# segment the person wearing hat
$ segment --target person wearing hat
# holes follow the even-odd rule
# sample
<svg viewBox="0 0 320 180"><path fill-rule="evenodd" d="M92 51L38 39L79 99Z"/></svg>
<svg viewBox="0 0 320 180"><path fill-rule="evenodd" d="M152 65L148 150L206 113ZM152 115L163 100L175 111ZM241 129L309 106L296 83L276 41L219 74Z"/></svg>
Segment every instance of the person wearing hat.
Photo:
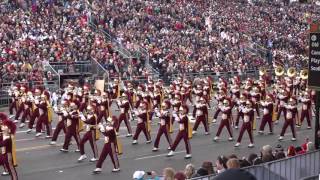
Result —
<svg viewBox="0 0 320 180"><path fill-rule="evenodd" d="M201 84L198 84L194 90L193 88L193 92L195 95L195 102L198 102L203 95L203 89Z"/></svg>
<svg viewBox="0 0 320 180"><path fill-rule="evenodd" d="M149 120L147 108L148 105L147 102L142 102L140 105L139 109L135 112L137 119L138 122L137 126L136 131L133 137L133 141L132 144L136 144L138 143L137 141L139 136L141 132L142 131L145 135L147 144L151 143L150 130L148 127Z"/></svg>
<svg viewBox="0 0 320 180"><path fill-rule="evenodd" d="M63 111L63 115L66 119L66 131L64 143L62 149L59 150L63 152L68 152L69 144L70 146L71 137L75 137L74 138L77 144L78 150L77 148L76 152L80 151L79 148L80 135L79 134L79 116L78 109L77 105L73 102L71 102L70 105L70 109L69 111L65 110Z"/></svg>
<svg viewBox="0 0 320 180"><path fill-rule="evenodd" d="M1 148L0 155L0 165L4 166L5 170L7 170L10 175L12 180L17 180L18 176L16 171L15 166L17 166L16 157L16 150L14 136L16 132L16 126L13 122L8 120L9 119L6 119L2 121L1 126L1 132L3 133L2 138L0 142L0 150Z"/></svg>
<svg viewBox="0 0 320 180"><path fill-rule="evenodd" d="M123 93L120 100L117 101L117 103L120 108L120 114L118 118L117 127L116 129L118 134L122 122L124 121L127 128L128 134L127 133L126 137L131 137L132 135L132 130L131 125L129 119L130 119L129 112L130 108L130 104L125 93Z"/></svg>
<svg viewBox="0 0 320 180"><path fill-rule="evenodd" d="M240 120L241 117L242 119L243 120L244 115L242 111L243 107L247 106L246 105L247 97L245 94L241 93L239 100L238 98L236 102L237 108L237 112L235 124L235 129L238 129Z"/></svg>
<svg viewBox="0 0 320 180"><path fill-rule="evenodd" d="M250 148L254 147L253 141L253 137L252 128L254 116L254 111L252 107L252 102L249 100L247 100L246 105L246 107L244 107L243 106L242 111L244 115L243 121L244 121L241 128L238 139L237 140L237 144L236 142L235 147L239 147L241 143L242 137L245 131L247 131L250 139L250 144L247 146Z"/></svg>
<svg viewBox="0 0 320 180"><path fill-rule="evenodd" d="M27 95L27 87L24 85L20 87L20 90L18 96L18 104L17 108L18 107L15 118L14 122L17 123L19 122L20 115L23 115L25 110L25 103Z"/></svg>
<svg viewBox="0 0 320 180"><path fill-rule="evenodd" d="M135 94L133 88L133 86L131 82L129 82L128 81L127 86L125 89L124 93L127 95L128 99L129 102L131 107L133 107L134 103Z"/></svg>
<svg viewBox="0 0 320 180"><path fill-rule="evenodd" d="M260 91L258 87L253 87L251 91L250 92L250 97L251 101L253 104L254 111L256 112L257 116L257 118L260 118L259 105L260 104L258 104L261 98L261 96Z"/></svg>
<svg viewBox="0 0 320 180"><path fill-rule="evenodd" d="M302 124L305 119L307 120L308 127L306 128L311 129L311 109L312 103L309 93L305 91L299 99L301 101L302 105L301 113L300 118L300 120L298 126L299 128L301 124Z"/></svg>
<svg viewBox="0 0 320 180"><path fill-rule="evenodd" d="M0 113L0 142L4 141L3 140L3 133L1 127L1 126L5 120L9 120L8 119L7 115L1 112ZM4 165L4 171L1 175L5 176L8 175L9 175L9 173Z"/></svg>
<svg viewBox="0 0 320 180"><path fill-rule="evenodd" d="M289 98L289 94L286 90L282 89L278 92L277 99L278 97L278 103L279 101L277 108L277 115L276 122L277 120L276 124L279 121L280 117L280 116L282 113L282 111L284 115L285 113L285 104L288 102Z"/></svg>
<svg viewBox="0 0 320 180"><path fill-rule="evenodd" d="M104 145L101 151L100 157L99 158L96 164L96 169L92 172L95 174L97 174L101 172L103 163L107 156L109 155L111 159L114 166L112 172L116 172L120 171L120 167L118 158L118 154L120 150L116 135L116 132L112 123L113 122L111 117L110 116L107 120L106 126L99 124L99 130L104 136Z"/></svg>
<svg viewBox="0 0 320 180"><path fill-rule="evenodd" d="M223 105L220 105L221 113L222 113L220 125L217 132L215 139L214 137L214 141L220 140L219 139L219 137L223 128L226 127L228 131L230 136L228 140L231 141L233 140L233 138L231 126L231 118L232 112L231 101L229 99L225 99L223 102Z"/></svg>
<svg viewBox="0 0 320 180"><path fill-rule="evenodd" d="M174 114L173 116L179 125L179 130L175 140L171 147L171 151L169 152L167 156L169 157L174 155L174 150L175 152L176 148L182 139L184 140L186 151L187 154L186 154L185 158L188 159L192 157L191 152L191 147L189 141L189 136L190 138L189 131L189 127L188 112L188 107L184 105L180 107L180 109L179 114Z"/></svg>
<svg viewBox="0 0 320 180"><path fill-rule="evenodd" d="M37 104L36 105L39 109L39 116L38 120L36 124L36 135L34 136L38 137L42 135L42 132L41 132L43 125L46 129L47 133L46 138L50 138L51 137L52 129L50 121L49 123L48 114L48 105L46 101L46 97L43 93L43 95L41 95L41 101Z"/></svg>
<svg viewBox="0 0 320 180"><path fill-rule="evenodd" d="M96 106L93 106L94 110L94 111L97 115L97 120L99 124L102 120L103 117L105 120L105 122L110 115L110 107L111 99L110 101L108 93L104 92L102 92L101 97L100 99L100 96L96 103Z"/></svg>
<svg viewBox="0 0 320 180"><path fill-rule="evenodd" d="M216 101L217 99L218 104L223 104L223 102L226 97L226 89L222 88L222 90L221 88L215 96ZM216 123L217 119L218 116L221 111L221 109L219 107L218 105L214 114L213 121L211 122Z"/></svg>
<svg viewBox="0 0 320 180"><path fill-rule="evenodd" d="M54 111L58 116L58 122L55 129L51 140L50 145L55 145L58 137L61 131L62 129L65 134L66 132L66 125L65 127L66 118L63 114L63 110L64 112L67 108L68 110L69 105L68 101L62 101L61 103L61 107L55 107Z"/></svg>
<svg viewBox="0 0 320 180"><path fill-rule="evenodd" d="M176 114L178 113L181 106L182 105L181 98L180 94L177 94L173 97L175 97L172 101L171 99L171 104L173 109L173 113L172 111L173 115L174 113ZM174 118L173 121L175 121Z"/></svg>
<svg viewBox="0 0 320 180"><path fill-rule="evenodd" d="M208 116L208 109L205 98L203 97L201 97L199 101L195 104L193 112L193 117L195 117L196 121L194 125L192 134L196 134L197 132L198 127L200 123L201 122L204 126L205 130L205 134L208 135L209 135L209 131Z"/></svg>
<svg viewBox="0 0 320 180"><path fill-rule="evenodd" d="M266 124L268 123L270 132L269 133L269 134L273 134L273 123L272 119L274 104L274 99L272 94L268 94L265 101L261 101L260 103L262 107L263 111L263 115L259 130L258 132L262 135Z"/></svg>
<svg viewBox="0 0 320 180"><path fill-rule="evenodd" d="M282 128L282 130L280 134L279 141L283 140L283 137L289 125L290 127L292 132L292 136L294 136L290 139L293 141L297 141L296 140L295 123L298 118L298 114L297 105L295 97L291 97L288 102L289 103L284 105L285 109L285 122Z"/></svg>
<svg viewBox="0 0 320 180"><path fill-rule="evenodd" d="M152 109L159 108L160 108L161 104L161 94L160 87L156 87L154 90L153 94L152 95L152 105L153 105ZM153 118L151 117L150 117L151 119Z"/></svg>
<svg viewBox="0 0 320 180"><path fill-rule="evenodd" d="M154 147L152 151L158 151L159 145L160 140L163 134L164 134L166 138L169 145L169 150L172 144L172 140L170 135L169 132L172 125L170 121L171 116L170 113L170 102L167 100L162 103L162 108L161 110L157 109L155 109L156 116L159 117L160 121L160 126L155 140Z"/></svg>
<svg viewBox="0 0 320 180"><path fill-rule="evenodd" d="M209 109L211 109L210 103L211 99L211 87L209 81L205 80L204 81L203 92L203 96L201 96L205 99Z"/></svg>
<svg viewBox="0 0 320 180"><path fill-rule="evenodd" d="M24 111L22 115L21 122L19 128L23 128L25 126L25 122L28 117L29 121L30 121L32 114L32 108L33 102L32 104L33 95L31 91L28 91L24 101L25 101L24 104Z"/></svg>
<svg viewBox="0 0 320 180"><path fill-rule="evenodd" d="M13 113L13 109L16 113L17 112L18 98L15 94L15 91L18 91L18 86L17 85L13 86L13 87L9 89L8 94L10 96L9 103L9 110L10 118L14 117Z"/></svg>
<svg viewBox="0 0 320 180"><path fill-rule="evenodd" d="M37 106L40 102L41 98L41 94L42 92L40 88L36 88L34 91L34 95L32 101L33 101L33 105L32 105L34 108L31 114L30 120L28 124L28 131L27 129L26 133L31 133L31 132L33 128L33 126L37 119L38 122L40 116L39 107Z"/></svg>
<svg viewBox="0 0 320 180"><path fill-rule="evenodd" d="M84 122L85 126L85 129L86 133L85 133L80 141L80 145L79 143L80 149L80 153L81 155L79 159L78 158L78 162L80 162L87 158L87 157L84 150L85 143L88 141L90 142L91 148L93 152L94 157L91 160L90 158L90 162L93 162L97 160L98 154L98 150L96 142L99 138L97 132L97 123L98 125L97 117L94 112L94 110L93 106L89 105L87 108L87 113L86 115L80 114L80 119Z"/></svg>
<svg viewBox="0 0 320 180"><path fill-rule="evenodd" d="M192 98L192 89L191 82L190 80L186 80L185 84L183 86L185 89L184 98L185 96L184 101L185 99L184 104L188 102L187 101L188 99L191 104L193 103Z"/></svg>

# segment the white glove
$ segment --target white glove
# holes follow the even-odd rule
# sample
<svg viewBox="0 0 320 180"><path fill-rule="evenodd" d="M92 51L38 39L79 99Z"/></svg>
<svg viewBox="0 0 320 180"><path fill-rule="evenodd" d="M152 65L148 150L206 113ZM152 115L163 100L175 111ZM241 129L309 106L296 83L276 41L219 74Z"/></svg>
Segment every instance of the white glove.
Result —
<svg viewBox="0 0 320 180"><path fill-rule="evenodd" d="M98 125L100 131L103 132L105 132L105 127L101 124Z"/></svg>
<svg viewBox="0 0 320 180"><path fill-rule="evenodd" d="M84 115L82 114L80 114L80 119L83 121L87 120L86 119Z"/></svg>
<svg viewBox="0 0 320 180"><path fill-rule="evenodd" d="M101 102L101 100L96 101L98 102L99 105Z"/></svg>
<svg viewBox="0 0 320 180"><path fill-rule="evenodd" d="M35 104L39 104L39 100L35 100Z"/></svg>

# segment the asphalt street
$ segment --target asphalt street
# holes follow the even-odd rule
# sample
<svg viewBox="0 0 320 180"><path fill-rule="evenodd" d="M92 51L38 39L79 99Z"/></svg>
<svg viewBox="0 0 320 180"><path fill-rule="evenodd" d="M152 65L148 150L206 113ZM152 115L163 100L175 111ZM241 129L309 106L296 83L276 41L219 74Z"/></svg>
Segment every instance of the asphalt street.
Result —
<svg viewBox="0 0 320 180"><path fill-rule="evenodd" d="M20 180L93 180L117 179L122 180L132 179L132 174L137 170L151 171L153 170L161 174L164 167L172 167L177 170L183 170L186 164L191 163L198 167L205 161L210 161L214 162L219 155L226 155L235 154L239 157L247 156L251 153L259 153L262 146L268 144L274 146L280 143L282 146L286 147L292 144L299 145L303 143L306 137L309 137L312 141L314 132L313 130L307 130L305 121L301 128L297 128L297 141L292 143L291 139L292 135L290 129L288 129L283 141L279 143L278 139L284 119L281 119L280 123L274 126L274 135L259 135L256 130L254 133L255 148L248 148L249 140L248 136L245 132L241 146L237 148L234 147L235 141L231 142L227 141L228 135L226 128L222 132L221 139L218 143L212 141L217 131L219 121L215 124L210 124L211 135L204 135L204 130L202 126L198 129L198 134L192 137L191 142L192 159L186 160L184 158L185 154L183 141L177 148L175 156L169 158L166 157L168 144L163 136L160 143L160 150L157 152L152 152L153 144L146 144L144 135L141 134L138 141L139 145L131 145L132 138L124 137L127 133L124 122L120 130L120 138L122 142L124 153L119 158L121 171L116 173L112 173L113 166L108 156L102 167L102 173L97 175L91 174L95 167L95 163L90 162L88 160L78 164L77 160L81 154L74 152L77 146L71 145L69 153L63 153L59 151L64 139L64 135L62 131L55 146L49 145L50 140L43 137L35 138L35 133L30 134L26 134L26 128L18 129L16 137L17 141L17 151L18 165L17 170ZM152 127L152 139L155 138L158 129L157 120L155 118ZM89 159L92 157L92 151L87 142L86 147L86 153ZM103 143L102 138L97 143L100 151L102 147ZM233 129L235 140L238 136L239 130ZM136 122L130 122L134 132L136 128ZM11 177L0 177L1 180L9 180ZM172 133L172 139L174 140L176 134ZM209 116L213 116L213 112L211 109ZM52 126L55 127L56 117ZM8 112L7 109L2 109L3 112ZM258 118L258 126L261 122ZM267 125L265 131L269 130ZM177 129L177 123L174 128Z"/></svg>

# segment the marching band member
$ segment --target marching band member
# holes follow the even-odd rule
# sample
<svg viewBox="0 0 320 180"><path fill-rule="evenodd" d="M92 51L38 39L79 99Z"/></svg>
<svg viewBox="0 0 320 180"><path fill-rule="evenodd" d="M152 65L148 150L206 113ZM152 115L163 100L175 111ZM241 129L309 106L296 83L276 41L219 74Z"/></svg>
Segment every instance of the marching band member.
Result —
<svg viewBox="0 0 320 180"><path fill-rule="evenodd" d="M196 121L194 125L192 134L196 134L197 132L198 127L200 123L200 122L204 125L205 131L205 135L209 135L209 131L208 116L208 109L207 104L205 98L201 97L198 103L195 104L193 112L193 117L197 118L196 119Z"/></svg>
<svg viewBox="0 0 320 180"><path fill-rule="evenodd" d="M231 101L229 99L225 99L223 102L223 105L220 106L221 112L222 113L220 125L215 138L214 137L214 141L220 140L219 139L219 137L223 128L226 127L228 131L230 136L228 140L231 141L233 140L233 138L231 126L231 120L232 112Z"/></svg>
<svg viewBox="0 0 320 180"><path fill-rule="evenodd" d="M215 95L215 99L216 99L218 104L223 104L223 102L226 97L226 90L227 89L224 88L220 89L218 93ZM218 107L220 106L217 106L213 119L213 121L211 122L216 123L217 119L218 116L221 111L222 110Z"/></svg>
<svg viewBox="0 0 320 180"><path fill-rule="evenodd" d="M185 101L183 102L184 104L188 102L187 101L188 99L191 104L193 103L192 100L192 87L191 82L190 80L186 80L186 83L184 85L185 90L184 97Z"/></svg>
<svg viewBox="0 0 320 180"><path fill-rule="evenodd" d="M157 87L155 88L153 93L151 97L152 99L152 105L153 105L152 109L159 108L160 108L161 104L161 94L160 87L155 86ZM151 116L150 118L152 118Z"/></svg>
<svg viewBox="0 0 320 180"><path fill-rule="evenodd" d="M91 148L93 152L94 157L91 160L90 158L90 162L93 162L97 160L98 154L98 150L96 142L99 138L97 132L97 123L98 125L97 117L94 113L94 109L90 104L87 108L87 115L80 114L80 118L84 123L86 128L86 132L83 136L81 140L79 145L80 147L80 153L81 155L79 159L78 158L78 162L80 162L87 158L87 157L84 150L84 146L87 141L91 142L90 143Z"/></svg>
<svg viewBox="0 0 320 180"><path fill-rule="evenodd" d="M3 140L3 133L1 128L3 121L8 120L8 118L6 114L0 112L0 142L4 141ZM6 176L10 174L9 173L5 166L4 167L3 166L4 170L1 174L2 176Z"/></svg>
<svg viewBox="0 0 320 180"><path fill-rule="evenodd" d="M254 147L253 140L252 128L254 117L254 111L252 107L252 102L248 100L246 103L246 107L244 107L243 106L242 111L244 115L244 121L241 128L237 142L235 145L235 147L241 146L240 145L242 138L243 135L245 131L247 131L250 139L250 144L247 146L250 148Z"/></svg>
<svg viewBox="0 0 320 180"><path fill-rule="evenodd" d="M284 105L285 111L285 122L282 129L279 139L279 141L283 140L283 137L285 132L288 127L289 125L290 127L292 132L293 138L290 140L294 141L296 140L295 125L295 123L298 118L298 112L296 103L296 99L293 97L292 96L289 100L288 104L286 104Z"/></svg>
<svg viewBox="0 0 320 180"><path fill-rule="evenodd" d="M273 123L272 119L274 106L274 98L272 94L268 94L265 101L261 101L260 103L263 109L263 115L259 130L259 133L262 134L264 130L266 124L268 123L270 131L269 134L273 134Z"/></svg>
<svg viewBox="0 0 320 180"><path fill-rule="evenodd" d="M8 120L4 120L1 125L1 132L3 133L2 138L0 142L0 165L3 165L7 171L8 171L11 176L11 180L17 180L18 176L16 171L15 166L17 166L16 159L16 152L15 141L14 136L16 132L16 126L13 122Z"/></svg>
<svg viewBox="0 0 320 180"><path fill-rule="evenodd" d="M78 95L81 95L81 100L80 104L79 111L82 112L85 110L89 103L89 96L90 94L89 89L89 85L84 85L83 88L83 92L82 92Z"/></svg>
<svg viewBox="0 0 320 180"><path fill-rule="evenodd" d="M54 111L55 111L58 116L58 122L54 131L50 145L55 145L60 132L61 132L62 129L65 135L66 133L66 116L63 115L63 111L65 111L69 108L69 104L68 101L62 101L61 104L62 107L55 107Z"/></svg>
<svg viewBox="0 0 320 180"><path fill-rule="evenodd" d="M21 86L20 89L18 96L18 104L17 108L18 107L15 118L14 122L16 123L20 121L18 121L19 119L21 114L22 115L24 113L25 109L25 102L27 94L26 95L27 91L27 87L25 86Z"/></svg>
<svg viewBox="0 0 320 180"><path fill-rule="evenodd" d="M171 104L173 109L173 113L178 113L179 111L179 109L182 105L181 98L180 94L177 94L175 95L173 100L171 100Z"/></svg>
<svg viewBox="0 0 320 180"><path fill-rule="evenodd" d="M118 134L122 121L124 121L127 128L128 134L127 133L126 137L131 137L132 135L132 130L129 119L130 118L129 114L130 106L129 100L128 102L126 94L123 93L121 97L121 100L118 100L117 103L120 108L120 114L118 118L118 121L116 131Z"/></svg>
<svg viewBox="0 0 320 180"><path fill-rule="evenodd" d="M114 166L114 168L112 171L112 172L116 172L120 171L119 160L118 161L119 146L119 142L117 141L116 132L113 125L112 124L112 118L108 117L106 126L100 124L99 127L100 132L105 136L104 139L104 145L102 149L101 153L96 165L96 169L92 172L95 174L97 174L101 172L102 170L102 165L107 156L108 155L109 155L111 159Z"/></svg>
<svg viewBox="0 0 320 180"><path fill-rule="evenodd" d="M259 102L261 98L261 95L258 88L257 87L253 87L251 91L249 93L251 101L253 104L254 111L256 112L257 116L257 118L260 118L259 106Z"/></svg>
<svg viewBox="0 0 320 180"><path fill-rule="evenodd" d="M298 124L298 128L304 120L305 118L307 121L308 127L306 128L311 129L311 109L312 103L308 92L304 92L302 96L301 98L300 96L300 100L302 104L302 107L300 119L300 123Z"/></svg>
<svg viewBox="0 0 320 180"><path fill-rule="evenodd" d="M136 101L133 107L136 108L138 108L139 107L141 102L143 101L143 97L142 97L144 93L145 92L144 87L143 85L139 85L137 89L136 96Z"/></svg>
<svg viewBox="0 0 320 180"><path fill-rule="evenodd" d="M249 97L250 92L252 89L253 83L252 79L248 78L247 79L244 86L243 93L245 95L248 97Z"/></svg>
<svg viewBox="0 0 320 180"><path fill-rule="evenodd" d="M39 108L39 116L38 120L36 124L36 135L34 136L38 137L42 135L42 132L41 132L43 124L45 126L47 131L47 135L46 138L50 138L51 137L51 133L52 129L51 126L51 122L49 122L48 111L49 111L48 106L46 99L46 97L43 93L41 96L41 101L37 104L36 102L36 106Z"/></svg>
<svg viewBox="0 0 320 180"><path fill-rule="evenodd" d="M126 94L131 107L134 107L134 98L135 94L134 92L132 83L128 82L127 84L127 88L126 88L124 93Z"/></svg>
<svg viewBox="0 0 320 180"><path fill-rule="evenodd" d="M169 109L170 109L170 102L168 101L164 101L162 104L162 108L164 108L160 110L158 109L155 110L156 116L158 116L160 120L160 126L155 140L154 147L152 151L158 151L160 139L163 134L164 134L168 142L169 146L169 150L172 144L172 140L171 137L169 133L171 124L170 119L171 117Z"/></svg>
<svg viewBox="0 0 320 180"><path fill-rule="evenodd" d="M173 114L173 116L175 119L179 124L179 131L174 142L171 147L171 151L169 152L167 156L169 157L174 155L174 150L175 152L176 148L182 139L183 139L185 143L186 153L187 153L185 157L187 159L191 158L192 157L191 152L191 147L189 141L189 136L190 138L189 131L189 120L187 114L188 116L188 107L184 105L182 106L181 106L179 110L180 110L179 114Z"/></svg>
<svg viewBox="0 0 320 180"><path fill-rule="evenodd" d="M235 124L235 129L238 129L240 120L241 117L243 120L244 115L242 111L242 110L246 105L247 98L245 94L242 93L240 96L240 97L237 101L237 114Z"/></svg>
<svg viewBox="0 0 320 180"><path fill-rule="evenodd" d="M33 96L33 95L31 91L28 91L26 97L22 97L25 99L21 100L24 102L24 111L22 115L21 122L19 128L23 128L25 126L25 122L28 117L29 122L30 121L32 114L32 108L33 102L32 104Z"/></svg>
<svg viewBox="0 0 320 180"><path fill-rule="evenodd" d="M279 105L278 103L277 113L276 124L279 121L281 113L283 112L284 115L285 113L285 109L286 111L285 105L288 101L289 97L289 92L285 90L280 90L280 91L277 97L278 99Z"/></svg>
<svg viewBox="0 0 320 180"><path fill-rule="evenodd" d="M18 107L18 93L19 95L18 91L19 93L18 88L19 90L18 86L15 86L11 89L9 89L8 94L10 96L9 103L9 111L10 117L8 118L10 118L14 117L13 112L14 109L16 114L17 113Z"/></svg>
<svg viewBox="0 0 320 180"><path fill-rule="evenodd" d="M149 120L147 108L149 108L146 106L148 106L147 102L142 102L144 103L141 103L139 108L135 113L138 120L138 122L137 126L136 131L133 137L133 141L132 144L136 144L138 143L137 140L141 131L144 133L147 141L146 142L147 144L151 143L150 130L148 127Z"/></svg>
<svg viewBox="0 0 320 180"><path fill-rule="evenodd" d="M211 97L211 89L210 84L208 80L204 79L203 93L203 97L206 101L206 105L207 104L209 109L211 109L210 103Z"/></svg>
<svg viewBox="0 0 320 180"><path fill-rule="evenodd" d="M194 103L199 102L200 99L203 95L203 89L201 84L198 84L196 88L192 90L194 91L193 92L195 95L195 102L192 104L196 104Z"/></svg>
<svg viewBox="0 0 320 180"><path fill-rule="evenodd" d="M36 105L40 103L41 97L42 92L40 88L36 88L34 92L34 97L32 101L33 101L33 110L32 115L29 122L28 127L28 131L27 129L26 133L31 133L32 130L35 122L37 118L38 121L40 116L39 109L40 108Z"/></svg>
<svg viewBox="0 0 320 180"><path fill-rule="evenodd" d="M98 116L97 118L99 124L102 120L102 118L105 118L105 121L107 121L107 119L110 115L110 101L108 93L104 92L102 92L101 95L102 95L101 97L97 97L96 103L98 108L96 111L97 111Z"/></svg>
<svg viewBox="0 0 320 180"><path fill-rule="evenodd" d="M59 150L63 152L68 152L69 144L70 146L71 137L75 137L74 138L77 144L78 149L75 151L78 152L79 150L79 142L80 138L79 131L79 116L78 109L77 105L73 102L71 103L70 104L70 111L72 112L64 111L63 112L63 116L65 116L66 120L66 131L65 138L63 146L63 148Z"/></svg>

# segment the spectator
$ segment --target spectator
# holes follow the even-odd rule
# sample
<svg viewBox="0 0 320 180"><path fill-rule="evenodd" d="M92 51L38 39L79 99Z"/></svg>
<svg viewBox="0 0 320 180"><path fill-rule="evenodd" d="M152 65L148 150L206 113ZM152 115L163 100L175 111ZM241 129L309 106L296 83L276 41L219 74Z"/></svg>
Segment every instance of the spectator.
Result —
<svg viewBox="0 0 320 180"><path fill-rule="evenodd" d="M195 168L193 164L189 164L187 165L186 165L184 173L185 173L187 179L191 179L195 174Z"/></svg>
<svg viewBox="0 0 320 180"><path fill-rule="evenodd" d="M224 156L219 156L216 161L217 174L218 173L220 173L226 170L227 168L227 163L228 159Z"/></svg>
<svg viewBox="0 0 320 180"><path fill-rule="evenodd" d="M244 159L239 160L240 164L240 168L242 168L247 167L251 165L248 161L248 159L247 161L244 157Z"/></svg>
<svg viewBox="0 0 320 180"><path fill-rule="evenodd" d="M244 170L240 169L236 168L238 169L231 168L233 169L229 169L221 173L212 180L256 180L256 178L250 173Z"/></svg>
<svg viewBox="0 0 320 180"><path fill-rule="evenodd" d="M257 165L262 164L264 163L261 158L257 157L259 158L257 158L253 161L253 165Z"/></svg>
<svg viewBox="0 0 320 180"><path fill-rule="evenodd" d="M193 176L193 178L198 177L207 176L208 174L208 172L205 168L201 167L197 170L196 174Z"/></svg>
<svg viewBox="0 0 320 180"><path fill-rule="evenodd" d="M263 162L269 162L274 160L275 159L272 153L272 147L270 145L266 145L262 147L262 151L261 152L262 156L261 158Z"/></svg>
<svg viewBox="0 0 320 180"><path fill-rule="evenodd" d="M288 149L287 153L287 157L291 157L296 155L295 147L293 146L289 146Z"/></svg>
<svg viewBox="0 0 320 180"><path fill-rule="evenodd" d="M133 179L136 180L143 180L145 175L145 172L143 171L135 171L133 175Z"/></svg>
<svg viewBox="0 0 320 180"><path fill-rule="evenodd" d="M305 154L306 151L303 150L302 147L298 146L294 148L296 149L295 150L297 155L301 154Z"/></svg>
<svg viewBox="0 0 320 180"><path fill-rule="evenodd" d="M186 175L182 172L177 172L174 176L174 180L186 180Z"/></svg>
<svg viewBox="0 0 320 180"><path fill-rule="evenodd" d="M227 168L230 169L239 169L240 168L240 164L239 160L235 158L232 158L228 160L227 163Z"/></svg>
<svg viewBox="0 0 320 180"><path fill-rule="evenodd" d="M254 161L258 158L258 155L254 153L250 154L248 158L248 162L252 165L254 165Z"/></svg>
<svg viewBox="0 0 320 180"><path fill-rule="evenodd" d="M174 180L175 172L176 171L172 168L165 168L163 171L163 176L164 180Z"/></svg>
<svg viewBox="0 0 320 180"><path fill-rule="evenodd" d="M275 160L277 160L282 159L286 157L285 153L283 151L279 151L275 153Z"/></svg>
<svg viewBox="0 0 320 180"><path fill-rule="evenodd" d="M209 176L210 175L214 173L213 165L212 162L206 161L204 163L203 161L202 168L203 168L207 170Z"/></svg>
<svg viewBox="0 0 320 180"><path fill-rule="evenodd" d="M310 152L311 152L315 150L314 144L312 142L308 142L307 145L307 150L305 151Z"/></svg>

